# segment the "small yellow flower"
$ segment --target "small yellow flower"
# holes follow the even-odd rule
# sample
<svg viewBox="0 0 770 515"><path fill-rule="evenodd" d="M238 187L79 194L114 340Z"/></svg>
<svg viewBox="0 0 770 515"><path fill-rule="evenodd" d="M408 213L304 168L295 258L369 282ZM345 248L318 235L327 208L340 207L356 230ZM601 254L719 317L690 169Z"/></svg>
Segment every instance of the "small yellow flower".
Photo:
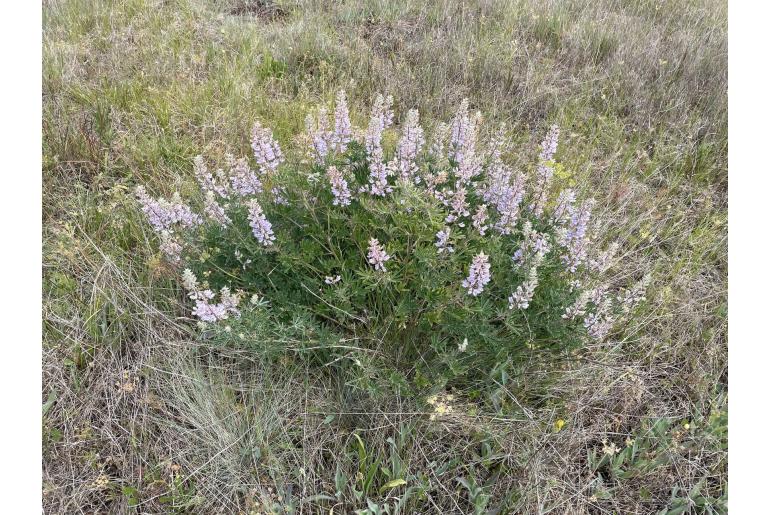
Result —
<svg viewBox="0 0 770 515"><path fill-rule="evenodd" d="M566 423L565 420L561 419L558 419L554 424L555 431L558 432L563 428Z"/></svg>

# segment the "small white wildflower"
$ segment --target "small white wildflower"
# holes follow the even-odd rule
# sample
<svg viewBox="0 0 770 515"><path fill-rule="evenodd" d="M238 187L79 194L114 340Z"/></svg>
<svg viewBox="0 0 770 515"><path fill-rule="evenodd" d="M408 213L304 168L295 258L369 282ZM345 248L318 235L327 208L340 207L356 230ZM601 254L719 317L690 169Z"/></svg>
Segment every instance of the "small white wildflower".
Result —
<svg viewBox="0 0 770 515"><path fill-rule="evenodd" d="M468 346L468 340L466 336L461 344L458 345L458 351L461 352L461 353L466 351Z"/></svg>

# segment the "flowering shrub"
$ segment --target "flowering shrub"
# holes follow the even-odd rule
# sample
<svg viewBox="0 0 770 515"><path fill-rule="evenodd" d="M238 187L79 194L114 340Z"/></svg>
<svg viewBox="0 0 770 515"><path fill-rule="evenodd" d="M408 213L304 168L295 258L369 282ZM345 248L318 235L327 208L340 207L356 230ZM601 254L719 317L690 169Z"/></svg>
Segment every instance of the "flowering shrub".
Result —
<svg viewBox="0 0 770 515"><path fill-rule="evenodd" d="M182 282L200 322L236 324L257 342L275 340L278 330L256 333L254 320L269 321L284 335L295 330L295 344L320 351L324 362L355 349L383 357L407 372L449 369L454 377L482 377L505 366L528 349L567 350L590 338L601 340L642 299L648 278L622 289L606 279L619 245L599 249L591 214L593 199L579 199L573 190L554 191L553 176L560 129L552 126L545 136L531 176L506 164L507 145L503 126L482 145L480 113L472 113L464 100L449 124L438 124L427 141L416 109L408 111L392 146L385 143L395 119L392 98L376 97L365 130L352 127L344 92L338 93L332 119L325 107L306 117L306 159L289 164L269 129L256 122L252 134L253 161L227 156L224 167L212 172L203 157L196 157L193 168L202 194L191 200L197 211L176 195L170 200L152 198L140 185L136 196L150 224L158 232L162 253L182 272ZM253 301L248 307L241 301L249 295Z"/></svg>

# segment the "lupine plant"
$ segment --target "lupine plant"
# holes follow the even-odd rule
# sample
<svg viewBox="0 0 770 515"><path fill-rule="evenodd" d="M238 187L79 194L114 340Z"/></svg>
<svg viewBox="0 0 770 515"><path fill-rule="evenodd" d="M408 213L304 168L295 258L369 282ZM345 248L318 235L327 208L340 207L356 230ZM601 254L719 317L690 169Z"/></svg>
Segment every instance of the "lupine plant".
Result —
<svg viewBox="0 0 770 515"><path fill-rule="evenodd" d="M289 165L271 130L255 122L251 142L253 158L226 156L221 169L199 156L192 163L201 194L186 204L176 193L171 200L151 197L141 185L136 192L140 207L158 236L161 250L178 272L191 303L191 313L203 324L234 326L254 337L255 346L295 330L291 345L314 349L313 356L326 363L349 360L361 364L361 356L382 356L406 378L448 369L455 380L485 378L532 348L562 352L591 339L602 341L643 298L649 276L623 286L607 279L620 243L602 249L592 215L593 199L580 197L570 188L558 192L553 179L560 130L554 125L547 131L531 170L514 168L505 161L510 150L503 126L488 138L482 137L482 116L463 100L450 123L438 123L427 139L416 109L409 110L396 131L392 97L376 96L365 128L353 128L344 92L338 92L332 117L324 106L306 117L305 148ZM256 320L283 329L255 334Z"/></svg>

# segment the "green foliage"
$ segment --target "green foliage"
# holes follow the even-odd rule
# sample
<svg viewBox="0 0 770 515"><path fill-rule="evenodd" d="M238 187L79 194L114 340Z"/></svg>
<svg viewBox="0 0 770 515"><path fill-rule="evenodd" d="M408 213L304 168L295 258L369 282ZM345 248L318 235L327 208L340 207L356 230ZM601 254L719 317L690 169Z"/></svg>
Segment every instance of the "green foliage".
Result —
<svg viewBox="0 0 770 515"><path fill-rule="evenodd" d="M564 269L558 252L550 252L538 269L539 283L529 309L508 309L508 296L527 279L526 270L512 266L511 258L522 243L521 231L505 237L491 231L482 237L474 230L452 232L453 253L438 253L435 234L445 226L446 211L438 200L411 185L403 184L385 198L363 195L349 206L335 206L321 167L287 169L279 180L286 188L288 205L262 203L277 235L277 244L266 249L252 236L245 206L230 202L231 225L209 224L188 249L185 262L213 291L225 286L260 296L270 309L246 308L240 320L230 322L232 334L246 333L248 341L259 342L259 352L277 355L288 346L274 345L278 340L291 341L291 348L318 365L337 363L352 357L353 370L365 371L367 376L352 379L372 390L394 381L390 388L406 386L417 377L428 378L429 385L488 385L503 380L506 368L536 353L565 353L579 346L586 335L581 323L561 317L577 295L569 285L574 276ZM472 260L480 251L490 256L492 280L479 297L469 296L461 285ZM369 173L363 149L355 143L335 164L353 171L356 184L364 184ZM367 261L368 240L377 237L391 257L385 273L377 272ZM538 231L552 233L554 228L521 210ZM376 359L376 374L368 374L365 363ZM338 275L343 279L335 285L326 285L324 279ZM467 338L469 352L459 352L458 347Z"/></svg>

